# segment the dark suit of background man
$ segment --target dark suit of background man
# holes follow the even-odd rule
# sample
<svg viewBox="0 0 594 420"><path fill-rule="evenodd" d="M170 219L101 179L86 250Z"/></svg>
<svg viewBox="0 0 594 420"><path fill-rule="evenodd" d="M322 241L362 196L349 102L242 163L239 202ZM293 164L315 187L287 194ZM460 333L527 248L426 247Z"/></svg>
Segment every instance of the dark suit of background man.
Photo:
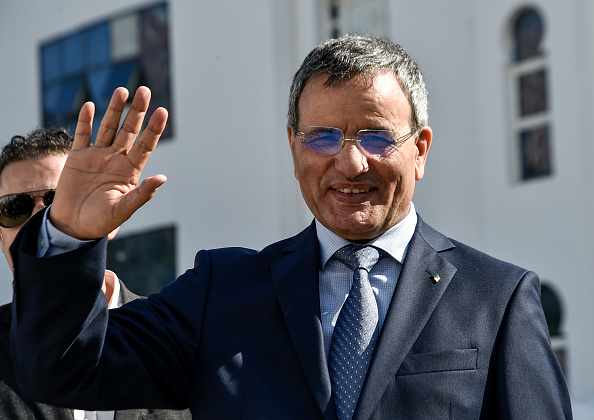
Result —
<svg viewBox="0 0 594 420"><path fill-rule="evenodd" d="M416 181L421 180L432 139L427 112L427 94L420 70L401 48L386 41L352 35L323 43L309 54L294 77L290 95L287 131L297 180L316 221L299 234L258 251L234 248L198 252L194 267L148 300L136 300L108 314L100 289L107 240L78 241L103 237L152 197L166 176L151 176L136 188L141 172L166 123L167 111L159 107L153 114L146 129L134 144L151 96L147 88L139 88L120 131L115 133L129 93L124 89L117 89L94 144L89 148L93 105L85 104L81 110L74 146L62 175L50 215L34 217L21 232L12 248L16 269L12 346L21 385L29 397L49 402L100 408L125 408L139 406L190 408L195 418L331 419L352 417L343 407L343 394L360 377L363 382L355 398L353 419L490 419L571 419L570 400L563 375L551 347L539 298L539 281L536 274L493 258L442 235L423 222L411 202ZM356 251L377 264L348 268L354 257L350 243L373 245ZM57 290L62 298L59 310L42 296ZM341 361L372 354L370 364L354 362L345 368ZM65 241L51 246L37 246L38 239L47 236ZM352 333L366 332L357 343L347 338ZM363 374L350 375L362 365L368 366ZM76 305L70 303L68 296L80 296ZM216 139L224 150L226 139Z"/></svg>
<svg viewBox="0 0 594 420"><path fill-rule="evenodd" d="M32 215L50 204L66 159L73 143L73 135L62 128L35 129L26 136L15 136L0 151L0 245L9 265L13 269L9 248L19 230ZM0 305L0 419L13 420L38 419L51 420L129 420L149 418L154 419L189 419L190 415L188 411L143 409L101 412L87 411L55 407L26 399L19 390L13 365L10 356L10 330L12 314L12 304ZM129 291L113 272L105 270L103 289L110 307L117 307L139 297ZM117 228L108 236L113 237L117 234ZM49 294L46 299L53 299L54 294Z"/></svg>

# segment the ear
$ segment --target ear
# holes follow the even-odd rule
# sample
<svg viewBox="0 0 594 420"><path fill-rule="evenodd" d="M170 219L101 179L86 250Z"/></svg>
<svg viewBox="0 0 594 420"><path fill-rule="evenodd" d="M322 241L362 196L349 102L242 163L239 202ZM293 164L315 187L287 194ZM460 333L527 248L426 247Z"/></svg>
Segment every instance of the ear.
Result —
<svg viewBox="0 0 594 420"><path fill-rule="evenodd" d="M292 156L295 170L294 168L295 177L298 179L297 177L295 161L296 157L295 156L295 137L293 131L290 126L287 125L287 134L291 151Z"/></svg>
<svg viewBox="0 0 594 420"><path fill-rule="evenodd" d="M287 125L286 130L287 128L287 134L291 151L293 157L294 159L294 152L295 138L293 132L293 131L290 126Z"/></svg>
<svg viewBox="0 0 594 420"><path fill-rule="evenodd" d="M118 227L108 234L108 241L112 240L116 236L118 232L120 227L118 225Z"/></svg>
<svg viewBox="0 0 594 420"><path fill-rule="evenodd" d="M415 179L418 181L422 179L424 175L424 170L427 158L428 153L432 142L432 130L429 126L425 126L421 128L416 141L417 154L415 162Z"/></svg>

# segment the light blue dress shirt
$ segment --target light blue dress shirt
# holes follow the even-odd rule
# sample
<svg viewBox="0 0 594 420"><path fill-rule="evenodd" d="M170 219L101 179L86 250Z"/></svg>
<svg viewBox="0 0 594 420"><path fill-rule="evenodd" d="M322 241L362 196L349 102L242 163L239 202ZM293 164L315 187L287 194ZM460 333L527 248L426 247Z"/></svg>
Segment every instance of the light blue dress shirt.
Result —
<svg viewBox="0 0 594 420"><path fill-rule="evenodd" d="M320 245L319 291L322 328L323 332L326 357L328 359L333 331L342 306L348 296L353 280L353 273L347 266L332 257L337 250L352 243L332 232L316 220L317 235ZM381 331L396 285L409 243L414 233L417 222L417 215L412 201L409 212L403 220L378 237L367 243L385 251L388 255L380 260L372 269L368 276L377 301L379 317L378 327Z"/></svg>

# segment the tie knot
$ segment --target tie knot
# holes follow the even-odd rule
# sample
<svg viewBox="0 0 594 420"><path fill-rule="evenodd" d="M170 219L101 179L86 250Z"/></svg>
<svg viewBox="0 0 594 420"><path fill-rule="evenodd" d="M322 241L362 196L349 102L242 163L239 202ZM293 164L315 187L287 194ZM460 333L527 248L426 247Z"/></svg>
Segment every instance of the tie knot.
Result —
<svg viewBox="0 0 594 420"><path fill-rule="evenodd" d="M382 251L372 246L360 245L348 245L335 252L334 256L343 263L353 271L362 268L369 272L381 257Z"/></svg>

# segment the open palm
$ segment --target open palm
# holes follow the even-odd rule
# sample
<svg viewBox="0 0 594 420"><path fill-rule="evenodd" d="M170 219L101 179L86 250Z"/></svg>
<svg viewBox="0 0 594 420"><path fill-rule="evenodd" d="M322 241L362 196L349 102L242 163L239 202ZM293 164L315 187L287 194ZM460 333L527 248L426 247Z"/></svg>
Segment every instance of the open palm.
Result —
<svg viewBox="0 0 594 420"><path fill-rule="evenodd" d="M165 127L168 114L164 108L159 108L153 113L145 130L139 135L150 101L150 89L141 86L135 94L130 109L118 131L119 124L129 93L124 87L116 89L100 126L95 142L91 146L92 127L94 112L94 104L90 102L84 104L80 112L73 145L60 178L55 197L50 213L50 220L58 229L78 239L92 239L105 236L124 222L139 208L153 197L158 187L166 181L165 175L158 175L147 178L139 185L140 176Z"/></svg>

